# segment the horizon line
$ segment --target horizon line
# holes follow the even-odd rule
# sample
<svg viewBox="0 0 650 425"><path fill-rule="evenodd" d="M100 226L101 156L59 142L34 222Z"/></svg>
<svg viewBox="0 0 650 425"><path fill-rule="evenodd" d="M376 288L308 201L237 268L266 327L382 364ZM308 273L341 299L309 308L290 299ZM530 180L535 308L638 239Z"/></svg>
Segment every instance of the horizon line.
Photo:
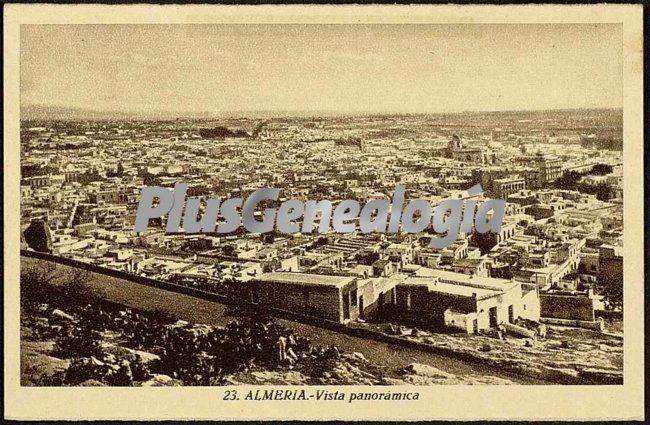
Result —
<svg viewBox="0 0 650 425"><path fill-rule="evenodd" d="M71 113L83 114L84 113L99 115L131 115L142 118L151 119L162 119L162 117L157 117L153 115L168 115L170 119L195 118L207 119L212 118L223 118L218 115L249 114L294 114L301 115L322 113L341 116L350 115L438 115L472 113L506 113L579 111L594 110L623 111L623 106L589 106L521 109L475 109L440 111L410 111L388 110L347 110L325 109L264 109L260 110L250 109L239 109L215 111L197 111L193 112L187 111L177 112L160 110L142 111L118 110L95 110L76 107L39 105L21 105L21 121L25 120L44 119L23 117L22 108L50 108L69 109ZM110 117L103 118L93 117L88 120L105 119L110 119ZM54 119L67 119L65 118L50 118ZM57 112L64 115L61 111ZM53 115L58 114L54 111Z"/></svg>

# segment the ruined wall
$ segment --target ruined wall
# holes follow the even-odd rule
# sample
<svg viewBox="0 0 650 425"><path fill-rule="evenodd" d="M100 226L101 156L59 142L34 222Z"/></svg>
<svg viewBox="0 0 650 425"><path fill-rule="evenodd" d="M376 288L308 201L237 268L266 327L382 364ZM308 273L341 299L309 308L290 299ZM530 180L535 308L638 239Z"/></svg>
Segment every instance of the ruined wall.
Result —
<svg viewBox="0 0 650 425"><path fill-rule="evenodd" d="M402 311L409 321L421 322L433 326L444 326L444 314L447 309L451 309L465 313L476 311L476 299L469 297L465 297L430 291L426 286L412 285L397 285L396 288L397 307ZM408 306L410 297L410 307Z"/></svg>
<svg viewBox="0 0 650 425"><path fill-rule="evenodd" d="M456 312L452 310L447 310L444 315L445 325L449 327L455 328L463 331L469 334L474 334L474 329L473 322L477 319L477 315L475 313L471 313L465 314Z"/></svg>
<svg viewBox="0 0 650 425"><path fill-rule="evenodd" d="M256 282L253 284L257 286L259 303L266 306L319 317L338 322L342 321L341 300L340 291L333 287L320 285L298 285L285 283L267 282Z"/></svg>

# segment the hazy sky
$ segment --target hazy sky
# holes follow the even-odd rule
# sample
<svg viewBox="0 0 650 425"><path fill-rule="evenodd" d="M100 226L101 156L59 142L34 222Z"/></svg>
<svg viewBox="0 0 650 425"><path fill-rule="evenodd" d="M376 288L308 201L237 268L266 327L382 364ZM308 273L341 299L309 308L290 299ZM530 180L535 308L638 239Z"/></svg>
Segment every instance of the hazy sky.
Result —
<svg viewBox="0 0 650 425"><path fill-rule="evenodd" d="M615 24L565 25L22 25L21 30L21 105L52 105L103 110L135 111L162 110L173 112L268 110L298 111L313 110L409 112L438 112L468 110L532 109L622 106L622 26Z"/></svg>

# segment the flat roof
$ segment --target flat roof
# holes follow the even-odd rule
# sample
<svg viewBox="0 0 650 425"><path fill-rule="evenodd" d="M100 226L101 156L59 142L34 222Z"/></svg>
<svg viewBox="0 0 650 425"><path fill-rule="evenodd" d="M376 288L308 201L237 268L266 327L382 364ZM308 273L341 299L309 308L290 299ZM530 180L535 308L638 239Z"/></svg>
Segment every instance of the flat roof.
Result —
<svg viewBox="0 0 650 425"><path fill-rule="evenodd" d="M416 272L416 277L438 277L439 279L454 282L458 285L461 285L477 289L487 289L495 291L506 291L519 283L504 279L479 276L473 276L461 273L453 272L423 267Z"/></svg>
<svg viewBox="0 0 650 425"><path fill-rule="evenodd" d="M291 284L317 286L327 286L341 288L357 278L354 276L338 276L324 275L290 272L271 272L259 275L255 280L263 282L275 282Z"/></svg>
<svg viewBox="0 0 650 425"><path fill-rule="evenodd" d="M479 288L458 284L454 284L438 281L434 279L429 279L426 277L408 277L403 283L407 285L426 285L429 291L471 298L475 293L478 299L485 298L500 294L502 293L502 291L493 289Z"/></svg>

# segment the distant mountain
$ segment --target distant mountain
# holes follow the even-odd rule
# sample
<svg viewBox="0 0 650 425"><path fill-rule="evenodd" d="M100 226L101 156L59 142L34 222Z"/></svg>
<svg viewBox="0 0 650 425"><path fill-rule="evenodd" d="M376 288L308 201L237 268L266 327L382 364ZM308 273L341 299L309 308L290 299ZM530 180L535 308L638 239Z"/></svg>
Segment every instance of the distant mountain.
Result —
<svg viewBox="0 0 650 425"><path fill-rule="evenodd" d="M21 120L127 120L131 119L140 120L144 119L159 120L186 117L205 118L211 116L207 113L199 114L178 114L162 111L117 111L95 110L80 108L56 106L32 105L21 106Z"/></svg>
<svg viewBox="0 0 650 425"><path fill-rule="evenodd" d="M116 111L98 110L70 107L38 105L23 105L21 109L21 120L33 120L37 121L56 120L153 120L188 119L235 118L271 118L294 117L312 117L346 115L359 115L363 113L351 113L347 114L334 111L210 111L188 112L173 112L160 110L138 111Z"/></svg>

